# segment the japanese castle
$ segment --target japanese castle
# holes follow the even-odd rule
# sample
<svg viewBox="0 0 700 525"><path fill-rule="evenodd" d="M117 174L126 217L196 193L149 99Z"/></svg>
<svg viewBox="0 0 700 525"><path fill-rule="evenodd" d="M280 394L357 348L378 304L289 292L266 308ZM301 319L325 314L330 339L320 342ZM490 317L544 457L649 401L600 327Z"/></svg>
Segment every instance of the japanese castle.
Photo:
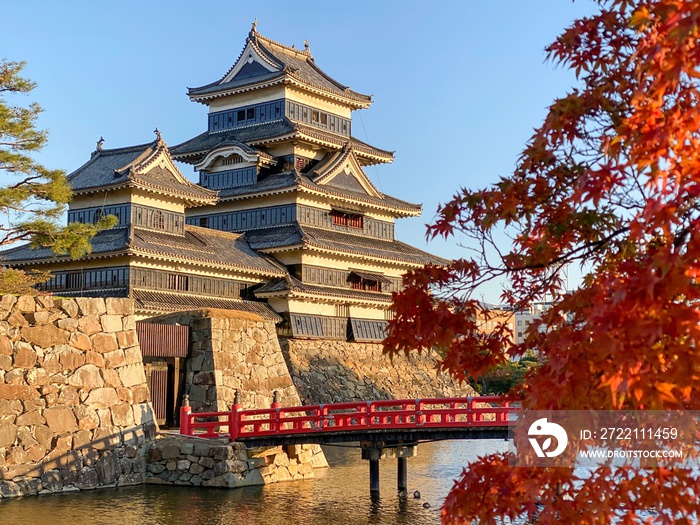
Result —
<svg viewBox="0 0 700 525"><path fill-rule="evenodd" d="M280 336L361 341L383 340L386 322L391 316L391 292L400 289L402 273L428 263L443 264L447 261L394 239L394 220L421 215L421 207L381 193L363 172L366 166L393 161L393 153L362 142L352 136L352 111L370 107L372 99L333 80L317 66L306 42L303 50L283 45L260 35L254 23L239 57L219 81L189 90L190 99L208 106L208 129L190 140L169 148L158 133L152 143L115 149L103 149L101 141L86 163L68 176L74 193L67 220L92 224L105 215L115 215L119 222L115 228L98 233L92 240L92 253L78 260L52 254L48 249L31 250L27 245L4 251L2 263L12 267L50 269L54 277L41 288L60 296L132 297L139 319L179 310L218 308L250 311L277 322ZM199 174L199 185L183 177L173 160L191 164Z"/></svg>

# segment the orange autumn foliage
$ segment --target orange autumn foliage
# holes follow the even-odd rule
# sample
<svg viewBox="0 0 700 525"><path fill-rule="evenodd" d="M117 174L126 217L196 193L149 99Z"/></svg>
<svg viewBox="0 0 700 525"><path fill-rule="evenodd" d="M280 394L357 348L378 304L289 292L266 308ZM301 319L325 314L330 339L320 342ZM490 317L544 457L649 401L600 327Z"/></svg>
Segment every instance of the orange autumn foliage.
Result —
<svg viewBox="0 0 700 525"><path fill-rule="evenodd" d="M407 352L412 349L438 348L445 355L441 366L458 378L481 375L504 361L510 333L505 324L487 335L476 329L482 306L475 295L479 284L504 277L510 283L502 301L517 309L545 296L557 297L552 308L528 331L525 342L508 350L514 356L536 349L544 362L529 373L524 386L511 394L527 408L561 410L700 410L700 290L697 284L700 267L700 2L677 0L599 0L599 13L576 21L547 49L552 62L573 69L579 80L577 87L551 105L548 115L528 143L514 173L490 187L476 191L463 189L439 209L437 221L429 227L428 237L461 235L474 239L478 254L473 258L457 260L445 268L430 266L408 273L403 291L394 295L395 320L390 323L386 352ZM510 468L507 454L494 454L467 466L448 497L443 510L443 523L497 523L497 519L521 517L542 502L538 523L694 523L700 513L700 482L698 473L675 467L644 471L602 467L581 479L573 469ZM572 264L581 264L587 275L576 292L564 293L560 270ZM497 244L498 233L504 230L515 240L505 249Z"/></svg>

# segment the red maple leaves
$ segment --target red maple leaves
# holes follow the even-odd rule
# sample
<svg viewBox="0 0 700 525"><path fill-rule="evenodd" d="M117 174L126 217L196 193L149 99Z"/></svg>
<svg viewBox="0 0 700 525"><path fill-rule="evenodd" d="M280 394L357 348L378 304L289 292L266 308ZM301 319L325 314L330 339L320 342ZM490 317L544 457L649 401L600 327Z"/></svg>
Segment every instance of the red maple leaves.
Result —
<svg viewBox="0 0 700 525"><path fill-rule="evenodd" d="M698 279L700 258L700 2L677 0L607 0L596 15L576 21L548 49L550 60L575 70L581 85L553 103L545 120L528 143L513 175L484 190L462 190L439 209L437 221L428 229L428 237L462 235L471 239L475 257L456 261L444 268L430 266L407 274L405 289L394 297L395 317L384 345L389 352L435 347L444 355L442 366L458 377L481 374L512 356L536 350L543 363L531 371L523 388L513 393L529 409L631 409L635 410L700 409L700 319ZM521 516L533 511L536 500L541 502L539 523L612 523L639 523L641 511L655 510L643 520L659 523L681 523L700 509L698 474L675 468L644 471L599 469L583 480L570 469L511 469L505 455L494 455L469 465L445 503L444 523L495 523L497 518ZM515 311L544 296L556 298L552 307L527 331L525 343L507 349L512 334L503 322L489 335L477 330L484 306L475 299L479 284L505 276L510 284L501 299ZM574 263L582 266L586 276L581 286L571 294L562 289L561 270ZM505 230L513 244L504 248L498 240Z"/></svg>

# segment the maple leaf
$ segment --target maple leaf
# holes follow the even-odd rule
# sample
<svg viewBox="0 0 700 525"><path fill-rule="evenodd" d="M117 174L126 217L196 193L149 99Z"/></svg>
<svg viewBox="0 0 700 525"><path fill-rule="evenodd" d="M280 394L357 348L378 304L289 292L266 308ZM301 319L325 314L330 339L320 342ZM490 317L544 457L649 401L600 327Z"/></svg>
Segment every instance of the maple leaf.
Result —
<svg viewBox="0 0 700 525"><path fill-rule="evenodd" d="M476 254L443 267L427 267L410 273L404 280L405 288L394 295L395 319L389 323L386 352L407 352L415 348L438 348L444 357L439 366L461 378L489 372L510 356L536 351L542 362L528 373L526 381L510 394L529 409L671 409L700 410L700 403L700 145L700 2L685 0L599 0L599 13L574 21L547 50L550 61L574 71L578 86L551 104L547 116L526 145L514 173L490 187L473 191L462 189L438 211L437 221L428 228L428 238L459 236L473 241ZM699 473L665 465L656 471L598 468L586 479L577 479L573 470L511 469L504 454L475 460L463 473L446 500L442 518L444 523L494 523L538 511L540 523L638 523L640 510L656 509L648 523L689 523L685 516L700 515ZM502 295L506 306L515 312L546 296L553 299L551 309L525 333L525 341L511 348L506 330L489 339L480 333L477 319L484 309L477 299L482 284L498 279L509 282ZM573 263L584 271L581 287L568 294L559 273ZM507 232L510 244L497 243L498 232ZM544 497L561 491L571 498Z"/></svg>

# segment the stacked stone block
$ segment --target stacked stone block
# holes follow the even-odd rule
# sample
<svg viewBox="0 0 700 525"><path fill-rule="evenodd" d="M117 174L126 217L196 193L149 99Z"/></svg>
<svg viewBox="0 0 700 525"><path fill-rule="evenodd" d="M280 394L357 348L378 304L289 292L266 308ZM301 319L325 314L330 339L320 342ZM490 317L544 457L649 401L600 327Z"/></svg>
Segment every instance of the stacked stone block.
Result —
<svg viewBox="0 0 700 525"><path fill-rule="evenodd" d="M184 312L151 318L149 322L178 324L190 326L191 350L187 365L187 379L190 403L194 412L213 411L228 411L233 403L236 390L240 392L242 405L246 408L269 408L272 402L274 390L279 392L283 406L297 406L301 404L277 339L275 324L251 313L214 309L206 309L201 311Z"/></svg>
<svg viewBox="0 0 700 525"><path fill-rule="evenodd" d="M98 487L143 483L145 469L145 447L157 430L149 400L141 353L136 334L132 300L87 298L59 299L48 296L7 296L0 297L0 497L91 489Z"/></svg>
<svg viewBox="0 0 700 525"><path fill-rule="evenodd" d="M413 352L408 356L401 354L392 358L382 353L382 344L346 342L342 341L289 339L282 342L282 347L293 381L304 404L328 403L363 400L474 396L479 395L469 386L458 382L446 374L437 372L439 357L436 352Z"/></svg>
<svg viewBox="0 0 700 525"><path fill-rule="evenodd" d="M148 454L147 463L146 484L182 485L230 488L287 481L309 479L314 477L313 465L319 461L325 466L325 458L318 447L303 445L293 445L285 447L271 447L247 450L242 443L228 443L183 436L160 439L152 447Z"/></svg>

